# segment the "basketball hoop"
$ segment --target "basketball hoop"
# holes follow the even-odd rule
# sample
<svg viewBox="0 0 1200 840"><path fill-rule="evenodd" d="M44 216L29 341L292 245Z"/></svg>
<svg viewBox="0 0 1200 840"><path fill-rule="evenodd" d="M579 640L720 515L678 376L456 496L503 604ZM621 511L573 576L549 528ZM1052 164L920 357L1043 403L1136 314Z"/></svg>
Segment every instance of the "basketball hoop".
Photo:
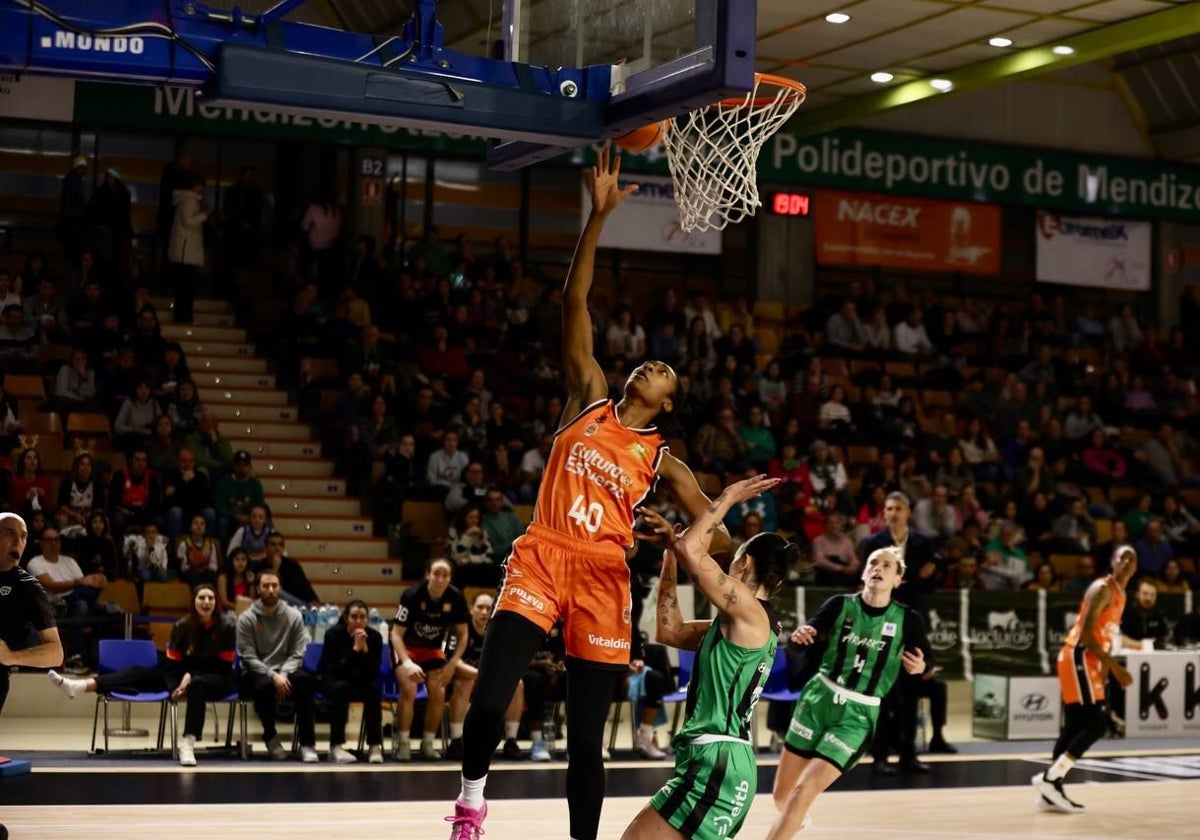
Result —
<svg viewBox="0 0 1200 840"><path fill-rule="evenodd" d="M670 122L663 141L673 181L681 228L685 232L720 229L751 216L761 204L756 177L757 158L765 141L789 119L806 97L806 87L798 81L768 74L756 74L754 88L744 97L729 98L682 116Z"/></svg>

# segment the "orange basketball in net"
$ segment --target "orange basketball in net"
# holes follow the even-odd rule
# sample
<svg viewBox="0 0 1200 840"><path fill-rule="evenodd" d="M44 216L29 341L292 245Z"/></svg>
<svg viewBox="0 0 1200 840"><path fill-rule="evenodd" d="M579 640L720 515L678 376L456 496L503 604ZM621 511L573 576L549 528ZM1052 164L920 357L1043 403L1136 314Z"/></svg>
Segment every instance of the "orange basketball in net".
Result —
<svg viewBox="0 0 1200 840"><path fill-rule="evenodd" d="M645 152L656 147L662 143L667 129L667 120L645 125L614 139L614 143L620 148L627 151L637 153Z"/></svg>

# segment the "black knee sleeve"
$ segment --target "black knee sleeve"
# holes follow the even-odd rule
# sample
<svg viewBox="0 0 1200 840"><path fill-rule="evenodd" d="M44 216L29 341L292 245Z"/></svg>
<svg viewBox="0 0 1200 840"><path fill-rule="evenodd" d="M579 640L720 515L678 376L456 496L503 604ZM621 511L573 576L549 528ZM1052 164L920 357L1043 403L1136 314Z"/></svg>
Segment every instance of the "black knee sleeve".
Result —
<svg viewBox="0 0 1200 840"><path fill-rule="evenodd" d="M478 779L487 774L491 758L501 739L504 715L519 682L533 656L545 639L545 632L527 619L510 612L501 611L494 616L487 629L471 705L464 725L462 774L469 779Z"/></svg>

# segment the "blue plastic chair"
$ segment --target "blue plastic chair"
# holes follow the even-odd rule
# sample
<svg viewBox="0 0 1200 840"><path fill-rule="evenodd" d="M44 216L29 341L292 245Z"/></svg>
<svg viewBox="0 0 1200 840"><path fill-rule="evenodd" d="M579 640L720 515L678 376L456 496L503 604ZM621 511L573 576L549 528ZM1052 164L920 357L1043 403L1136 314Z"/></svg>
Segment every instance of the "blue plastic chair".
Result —
<svg viewBox="0 0 1200 840"><path fill-rule="evenodd" d="M695 655L694 651L678 649L679 660L678 679L679 690L664 695L663 703L677 703L672 728L672 732L678 729L681 704L687 698L686 684L689 679ZM630 715L631 746L636 748L637 730L639 722L637 715L637 703L633 700L626 697L613 704L613 716L610 728L608 747L610 751L615 749L622 716L622 707L628 702Z"/></svg>
<svg viewBox="0 0 1200 840"><path fill-rule="evenodd" d="M679 730L682 713L687 697L691 673L693 669L696 652L691 650L679 649L678 654L678 672L677 681L678 689L663 696L663 703L676 703L672 723L672 735Z"/></svg>
<svg viewBox="0 0 1200 840"><path fill-rule="evenodd" d="M235 723L240 718L240 740L237 745L239 757L243 759L249 759L248 724L248 710L251 702L241 697L237 687L240 683L240 657L235 650L233 663L234 691L222 698L211 699L208 705L212 708L213 724L213 741L219 741L219 727L218 704L228 704L230 708L227 718L226 740L224 746L225 751L234 748L233 738ZM173 760L178 760L178 743L177 736L180 731L178 721L179 701L171 698L170 705L172 720L172 739L171 752Z"/></svg>
<svg viewBox="0 0 1200 840"><path fill-rule="evenodd" d="M324 646L323 642L307 642L303 656L302 669L315 677L318 672L319 666L323 653ZM298 727L293 727L292 754L296 753L299 747L298 738L299 732ZM326 698L314 689L313 704Z"/></svg>
<svg viewBox="0 0 1200 840"><path fill-rule="evenodd" d="M777 649L773 663L762 693L759 699L774 702L796 702L802 692L790 690L788 686L787 659L786 646L780 645ZM751 727L753 747L757 752L758 746L758 737L757 716L762 703L756 704Z"/></svg>
<svg viewBox="0 0 1200 840"><path fill-rule="evenodd" d="M241 657L235 652L233 667L234 671L234 689L229 695L214 702L214 724L217 703L229 704L230 708L228 716L225 749L233 748L233 735L236 718L240 719L238 750L239 757L244 760L248 760L250 756L250 748L248 736L248 716L251 703L248 699L242 697L240 692L241 678Z"/></svg>
<svg viewBox="0 0 1200 840"><path fill-rule="evenodd" d="M106 639L99 642L98 674L106 674L134 667L158 667L158 655L154 643L149 640L116 640ZM90 753L95 755L97 734L101 705L104 710L104 752L109 752L109 704L113 701L129 703L156 703L160 705L159 724L156 748L162 751L168 716L168 706L171 698L168 691L146 693L98 692L94 714L93 731ZM172 746L176 741L175 718L172 716Z"/></svg>
<svg viewBox="0 0 1200 840"><path fill-rule="evenodd" d="M401 698L398 685L392 665L390 644L385 642L382 647L380 678L381 682L381 696L384 701L390 704L393 724L393 744L397 743L400 736L397 724L399 703ZM449 740L448 733L448 702L443 713L441 732L443 751L447 748ZM415 703L428 702L428 693L424 684L420 684L417 688ZM360 732L360 750L363 735Z"/></svg>

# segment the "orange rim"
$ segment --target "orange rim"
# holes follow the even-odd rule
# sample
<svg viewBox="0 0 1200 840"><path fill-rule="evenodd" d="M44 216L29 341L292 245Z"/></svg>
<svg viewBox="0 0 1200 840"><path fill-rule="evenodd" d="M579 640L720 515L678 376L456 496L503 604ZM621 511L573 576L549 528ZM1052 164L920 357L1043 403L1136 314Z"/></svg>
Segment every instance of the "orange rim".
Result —
<svg viewBox="0 0 1200 840"><path fill-rule="evenodd" d="M755 73L756 88L760 89L765 86L789 89L790 93L784 98L785 102L805 97L807 92L805 85L798 81L785 77L762 73ZM745 96L729 98L717 101L716 105L723 108L731 108L742 107L749 104L755 107L764 107L771 104L776 99L775 95L754 97L748 104Z"/></svg>

